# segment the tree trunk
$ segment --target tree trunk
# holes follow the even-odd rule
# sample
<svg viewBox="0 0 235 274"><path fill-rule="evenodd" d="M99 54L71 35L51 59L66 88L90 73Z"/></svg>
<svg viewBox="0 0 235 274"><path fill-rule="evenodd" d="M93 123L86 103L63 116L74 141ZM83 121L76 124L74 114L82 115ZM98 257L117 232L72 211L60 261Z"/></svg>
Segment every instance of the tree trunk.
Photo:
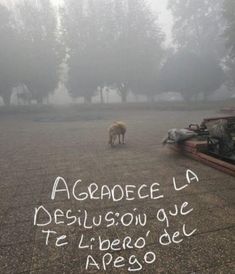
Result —
<svg viewBox="0 0 235 274"><path fill-rule="evenodd" d="M92 102L92 96L87 95L85 96L84 97L84 103L87 104L91 104Z"/></svg>
<svg viewBox="0 0 235 274"><path fill-rule="evenodd" d="M203 92L203 100L207 102L209 99L209 95L205 92Z"/></svg>
<svg viewBox="0 0 235 274"><path fill-rule="evenodd" d="M118 91L117 91L121 98L121 102L123 103L127 102L128 89L126 85L125 84L121 84L118 88Z"/></svg>
<svg viewBox="0 0 235 274"><path fill-rule="evenodd" d="M127 101L127 92L123 91L121 93L121 99L122 103L128 102Z"/></svg>
<svg viewBox="0 0 235 274"><path fill-rule="evenodd" d="M123 85L120 89L121 101L123 103L127 102L127 95L128 91L127 93L127 88L124 86Z"/></svg>
<svg viewBox="0 0 235 274"><path fill-rule="evenodd" d="M37 104L43 104L43 99L40 95L40 97L37 97L36 100Z"/></svg>
<svg viewBox="0 0 235 274"><path fill-rule="evenodd" d="M9 106L11 101L11 96L12 92L10 90L9 92L3 93L2 96L3 101L6 106Z"/></svg>
<svg viewBox="0 0 235 274"><path fill-rule="evenodd" d="M107 88L105 89L106 93L106 103L109 103L109 96L110 92L109 88Z"/></svg>
<svg viewBox="0 0 235 274"><path fill-rule="evenodd" d="M46 98L46 104L49 105L49 95L47 95Z"/></svg>
<svg viewBox="0 0 235 274"><path fill-rule="evenodd" d="M147 100L149 103L154 102L155 102L155 96L151 94L148 94L147 96Z"/></svg>
<svg viewBox="0 0 235 274"><path fill-rule="evenodd" d="M184 92L181 92L181 94L185 102L190 102L192 99L192 95Z"/></svg>
<svg viewBox="0 0 235 274"><path fill-rule="evenodd" d="M104 102L103 88L101 87L99 88L100 94L100 103L103 104Z"/></svg>

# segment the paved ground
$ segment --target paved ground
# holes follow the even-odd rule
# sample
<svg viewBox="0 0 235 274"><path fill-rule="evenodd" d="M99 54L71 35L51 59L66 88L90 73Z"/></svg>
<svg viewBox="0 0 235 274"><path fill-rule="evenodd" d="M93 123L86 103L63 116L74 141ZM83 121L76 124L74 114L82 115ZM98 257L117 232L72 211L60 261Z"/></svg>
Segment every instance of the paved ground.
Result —
<svg viewBox="0 0 235 274"><path fill-rule="evenodd" d="M93 265L85 272L86 258L89 253L100 263L105 252L98 250L96 245L93 250L78 250L78 242L82 234L88 239L99 236L111 239L123 239L126 235L136 239L150 230L144 249L130 249L112 252L112 257L123 256L126 260L125 266L116 269L110 264L106 272L111 273L128 273L128 259L132 254L142 262L143 268L139 273L234 273L235 266L234 257L234 230L235 226L234 209L234 178L195 161L171 152L160 144L162 138L168 129L174 127L183 127L192 122L200 122L203 117L219 115L212 111L158 111L151 109L124 108L120 110L116 107L114 111L108 109L98 110L74 110L61 109L44 112L9 114L1 114L0 121L0 220L1 224L0 243L0 273L105 273L103 269L97 270ZM114 203L106 199L80 202L73 199L69 200L60 194L52 201L50 196L54 180L58 176L63 176L71 189L76 179L82 179L81 190L85 190L88 184L95 182L100 186L106 184L110 186L132 184L139 186L144 183L148 185L154 182L160 182L160 192L164 194L164 200L138 200ZM136 208L137 212L147 214L148 220L145 227L136 226L124 227L119 225L106 228L104 222L100 227L88 230L78 226L62 224L58 225L51 224L44 228L33 226L34 208L42 204L51 212L57 208L65 210L71 209L75 212L86 209L90 217L112 211L124 214ZM178 230L182 233L182 227L185 223L188 230L198 229L191 237L183 237L182 243L165 246L160 245L158 240L166 225L157 220L156 216L158 209L174 210L174 204L180 205L186 201L195 209L186 216L170 217L170 225L168 230L171 235ZM107 127L113 120L124 120L128 126L127 141L126 145L111 149L107 144ZM49 246L45 246L45 236L40 231L45 228L57 231L58 235L63 234L68 236L69 244L62 247L55 247L55 237L50 238ZM186 183L185 172L189 168L198 175L200 181L191 183L188 187L177 193L173 188L172 179L173 175L179 183ZM152 264L143 263L144 254L152 250L156 255L156 261Z"/></svg>

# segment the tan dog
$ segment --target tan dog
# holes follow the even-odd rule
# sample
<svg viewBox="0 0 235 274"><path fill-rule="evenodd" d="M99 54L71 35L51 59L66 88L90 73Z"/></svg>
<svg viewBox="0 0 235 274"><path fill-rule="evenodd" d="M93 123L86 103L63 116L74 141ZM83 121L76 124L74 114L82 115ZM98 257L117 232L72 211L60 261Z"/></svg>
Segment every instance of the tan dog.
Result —
<svg viewBox="0 0 235 274"><path fill-rule="evenodd" d="M122 144L124 144L124 140L126 131L126 125L122 122L114 122L109 128L109 143L112 147L113 146L118 135L119 144L121 144L121 135L122 137Z"/></svg>

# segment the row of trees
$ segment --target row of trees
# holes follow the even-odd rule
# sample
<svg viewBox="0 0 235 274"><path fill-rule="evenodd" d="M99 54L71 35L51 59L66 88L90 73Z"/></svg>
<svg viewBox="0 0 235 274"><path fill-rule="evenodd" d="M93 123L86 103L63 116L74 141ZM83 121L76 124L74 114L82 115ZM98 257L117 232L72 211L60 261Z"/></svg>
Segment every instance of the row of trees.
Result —
<svg viewBox="0 0 235 274"><path fill-rule="evenodd" d="M187 100L197 99L200 93L206 98L225 82L231 87L235 86L235 2L231 0L198 0L169 0L168 7L172 13L174 20L172 35L174 44L170 50L163 47L164 36L156 18L145 0L66 0L60 9L56 10L49 0L22 1L12 9L0 5L0 95L6 104L10 103L12 88L21 85L26 87L32 98L39 103L57 88L63 72L60 67L68 66L68 72L66 86L72 98L83 97L86 102L91 102L94 95L99 91L102 102L104 87L115 87L124 103L127 99L128 92L145 95L151 101L157 93L164 91L178 91Z"/></svg>

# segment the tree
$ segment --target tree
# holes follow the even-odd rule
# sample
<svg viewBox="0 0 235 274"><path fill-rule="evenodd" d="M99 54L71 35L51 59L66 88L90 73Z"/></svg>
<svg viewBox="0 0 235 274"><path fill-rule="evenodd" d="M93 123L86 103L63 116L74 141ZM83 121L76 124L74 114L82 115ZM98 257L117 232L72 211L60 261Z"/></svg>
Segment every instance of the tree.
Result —
<svg viewBox="0 0 235 274"><path fill-rule="evenodd" d="M223 31L224 25L224 21L222 17L222 10L223 0L213 1L215 0L179 0L181 1L173 0L169 0L168 7L171 11L173 15L174 20L173 31L173 35L174 41L179 48L185 48L199 55L207 55L209 51L209 53L215 55L215 57L220 58L224 56L224 40L221 35Z"/></svg>
<svg viewBox="0 0 235 274"><path fill-rule="evenodd" d="M114 38L114 33L112 30L112 16L111 1L103 0L96 1L90 0L86 1L79 1L69 0L71 1L66 1L65 6L61 13L62 17L62 30L66 44L65 46L68 50L68 55L69 77L67 85L70 93L73 97L84 97L84 102L91 102L91 98L99 86L101 91L105 85L110 84L110 71L112 64L112 52L111 54Z"/></svg>
<svg viewBox="0 0 235 274"><path fill-rule="evenodd" d="M111 86L115 87L120 95L122 102L126 101L128 92L131 88L135 92L140 91L144 93L149 85L149 81L156 80L156 76L162 53L161 45L163 37L159 28L145 1L135 0L137 1L123 0L117 1L105 0L93 1L95 0L81 1L70 0L65 2L65 7L62 14L62 22L63 30L69 57L68 61L69 73L68 87L71 95L75 97L84 97L89 102L97 89L101 92L105 86Z"/></svg>
<svg viewBox="0 0 235 274"><path fill-rule="evenodd" d="M1 39L0 48L0 95L3 98L4 104L9 106L13 87L16 86L19 80L18 77L18 68L15 64L18 58L18 50L17 46L19 37L17 31L15 27L15 22L12 15L11 11L3 5L0 5L0 35Z"/></svg>
<svg viewBox="0 0 235 274"><path fill-rule="evenodd" d="M39 0L37 1L25 1L18 6L19 17L18 18L18 22L21 34L20 50L22 63L21 64L21 80L28 88L31 92L33 97L38 103L42 103L44 98L47 98L49 94L53 92L57 86L59 77L58 68L61 62L62 57L57 37L57 22L55 12L49 0Z"/></svg>
<svg viewBox="0 0 235 274"><path fill-rule="evenodd" d="M185 50L181 50L168 58L161 71L161 84L164 91L175 91L181 93L184 99L188 101L197 99L199 93L203 94L205 100L214 91L220 87L225 80L224 72L218 64L213 58L209 56L205 59L201 58L194 53Z"/></svg>
<svg viewBox="0 0 235 274"><path fill-rule="evenodd" d="M230 56L234 59L235 59L235 2L232 0L226 0L224 1L223 14L226 21L226 25L224 33L225 38L226 36L227 44L226 42L229 52Z"/></svg>
<svg viewBox="0 0 235 274"><path fill-rule="evenodd" d="M197 97L198 93L203 93L205 98L206 98L222 84L225 80L224 72L221 68L222 59L225 55L225 51L224 40L221 34L222 34L224 27L224 21L222 17L222 8L223 0L216 1L210 0L200 0L196 1L192 0L183 0L179 1L175 0L169 0L168 8L171 10L174 18L173 35L175 43L179 52L175 57L177 59L169 61L177 64L174 70L178 70L178 66L182 69L178 72L171 72L174 74L181 73L182 80L186 83L178 83L182 88L185 84L190 90L181 91L186 99L193 97ZM179 63L182 58L182 64ZM187 51L184 55L183 51ZM182 73L185 70L186 74Z"/></svg>
<svg viewBox="0 0 235 274"><path fill-rule="evenodd" d="M224 36L226 39L226 44L228 52L226 60L226 63L228 71L228 86L230 87L234 87L235 85L235 2L232 0L225 0L224 2L223 11L223 15L226 21L226 24L224 32Z"/></svg>
<svg viewBox="0 0 235 274"><path fill-rule="evenodd" d="M126 101L126 97L129 90L136 94L144 94L148 97L152 97L152 95L156 93L156 80L163 53L162 45L163 39L163 35L157 23L156 17L151 13L150 9L145 1L129 1L117 1L115 8L117 31L116 59L115 74L114 78L123 102Z"/></svg>

